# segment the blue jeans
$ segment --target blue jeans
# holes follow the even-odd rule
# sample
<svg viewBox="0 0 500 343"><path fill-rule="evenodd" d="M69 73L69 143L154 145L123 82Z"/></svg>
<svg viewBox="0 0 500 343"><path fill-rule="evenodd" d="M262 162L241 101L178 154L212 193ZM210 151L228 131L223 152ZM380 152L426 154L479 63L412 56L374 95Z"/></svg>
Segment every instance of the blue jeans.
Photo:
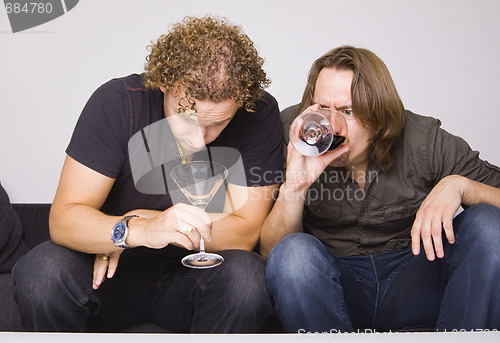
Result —
<svg viewBox="0 0 500 343"><path fill-rule="evenodd" d="M59 331L86 332L91 331L106 332L119 331L137 324L149 322L175 332L218 332L237 332L241 333L265 331L265 326L276 317L272 302L265 285L265 262L257 254L241 250L229 250L220 252L225 259L223 264L213 269L197 270L182 266L179 259L169 259L159 256L148 256L137 253L135 249L126 250L121 256L115 276L105 281L97 291L92 289L92 277L94 256L78 252L47 242L40 245L19 260L13 271L17 299L24 329L28 331Z"/></svg>
<svg viewBox="0 0 500 343"><path fill-rule="evenodd" d="M340 257L334 255L315 237L302 233L288 235L273 248L268 261L266 274L269 292L274 299L277 312L286 332L349 332L366 329L381 331L431 327L439 331L458 329L500 329L500 255L498 251L500 244L500 208L488 205L476 205L464 211L454 219L455 243L445 245L445 257L431 262L427 260L422 248L419 256L414 256L409 248L375 255Z"/></svg>

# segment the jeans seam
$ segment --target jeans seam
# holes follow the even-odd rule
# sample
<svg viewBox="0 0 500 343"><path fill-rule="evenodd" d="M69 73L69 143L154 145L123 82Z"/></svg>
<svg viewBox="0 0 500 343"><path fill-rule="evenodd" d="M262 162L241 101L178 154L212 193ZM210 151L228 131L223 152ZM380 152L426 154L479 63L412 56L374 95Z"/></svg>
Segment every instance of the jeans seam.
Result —
<svg viewBox="0 0 500 343"><path fill-rule="evenodd" d="M378 273L374 259L372 255L370 255L370 259L374 272L376 284L377 285L375 302L372 320L372 328L375 328L375 325L378 311L378 307L380 292L380 281L378 275Z"/></svg>
<svg viewBox="0 0 500 343"><path fill-rule="evenodd" d="M335 278L335 277L334 273L330 274L330 279L339 284L340 287L342 287L342 294L338 295L339 299L337 299L338 303L341 304L340 308L342 315L342 317L349 321L350 322L346 324L351 324L351 319L346 310L345 295L344 295L342 283L340 281L340 274L342 273L342 269L339 265L338 268L333 270L338 270L338 282ZM330 265L334 265L335 258L331 257L329 263L330 261ZM333 328L336 329L338 328Z"/></svg>

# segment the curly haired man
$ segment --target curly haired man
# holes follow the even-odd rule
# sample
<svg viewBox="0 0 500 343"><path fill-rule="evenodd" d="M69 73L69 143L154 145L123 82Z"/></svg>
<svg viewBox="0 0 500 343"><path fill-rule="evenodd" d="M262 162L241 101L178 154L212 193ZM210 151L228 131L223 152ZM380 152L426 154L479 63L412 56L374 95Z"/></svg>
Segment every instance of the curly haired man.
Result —
<svg viewBox="0 0 500 343"><path fill-rule="evenodd" d="M275 316L265 285L265 262L253 251L258 241L261 227L272 205L272 193L277 187L263 173L278 173L282 165L282 130L277 103L264 89L269 82L254 44L238 27L220 18L208 16L200 18L188 17L174 25L151 46L144 73L111 80L97 89L84 108L67 149L67 155L50 215L51 242L46 242L29 253L15 267L16 290L24 328L31 331L121 331L125 330L191 332L263 332ZM192 205L175 190L169 175L175 165L199 159L211 159L224 164L230 173L218 204L214 199L215 213L208 213ZM201 237L205 239L207 251L218 252L225 259L221 265L211 269L190 269L181 264L181 258L200 246Z"/></svg>

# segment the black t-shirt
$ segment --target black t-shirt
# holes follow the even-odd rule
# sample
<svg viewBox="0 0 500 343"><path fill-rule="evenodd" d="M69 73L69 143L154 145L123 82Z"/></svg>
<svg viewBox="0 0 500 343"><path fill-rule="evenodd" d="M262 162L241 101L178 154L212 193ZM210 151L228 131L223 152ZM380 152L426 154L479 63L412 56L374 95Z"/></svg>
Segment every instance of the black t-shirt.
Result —
<svg viewBox="0 0 500 343"><path fill-rule="evenodd" d="M163 92L149 90L144 87L141 75L133 74L126 77L111 80L97 89L86 104L75 128L72 138L66 151L69 156L86 166L116 180L100 211L113 215L122 215L130 210L139 209L165 210L181 199L173 198L167 189L172 183L163 183L156 189L149 189L142 185L140 177L153 178L158 176L168 181L169 168L181 163L176 144L166 124L163 106ZM280 175L283 162L282 140L283 135L277 102L270 94L265 93L261 101L257 102L255 112L248 112L244 109L238 110L234 117L214 142L210 143L202 154L208 153L217 161L225 164L228 169L235 166L226 164L239 164L243 166L245 176L244 181L247 186L262 186L274 184ZM147 150L150 160L154 151L147 146L149 132L160 127L167 131L162 137L162 160L158 163L136 163L141 159L133 157ZM141 150L131 143L137 138L144 139L145 147ZM241 183L241 175L229 179L229 183ZM227 156L235 154L219 153L223 148L235 152L237 156ZM139 174L136 168L143 169ZM159 163L169 160L169 163Z"/></svg>

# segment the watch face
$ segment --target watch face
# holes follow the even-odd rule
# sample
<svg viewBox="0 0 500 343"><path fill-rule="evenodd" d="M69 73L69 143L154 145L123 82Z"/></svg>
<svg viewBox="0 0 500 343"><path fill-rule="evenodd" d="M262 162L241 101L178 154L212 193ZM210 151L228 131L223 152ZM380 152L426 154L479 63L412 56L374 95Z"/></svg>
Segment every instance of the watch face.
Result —
<svg viewBox="0 0 500 343"><path fill-rule="evenodd" d="M120 222L116 224L112 232L112 240L116 242L117 242L123 239L124 236L126 231L126 227L124 223Z"/></svg>

